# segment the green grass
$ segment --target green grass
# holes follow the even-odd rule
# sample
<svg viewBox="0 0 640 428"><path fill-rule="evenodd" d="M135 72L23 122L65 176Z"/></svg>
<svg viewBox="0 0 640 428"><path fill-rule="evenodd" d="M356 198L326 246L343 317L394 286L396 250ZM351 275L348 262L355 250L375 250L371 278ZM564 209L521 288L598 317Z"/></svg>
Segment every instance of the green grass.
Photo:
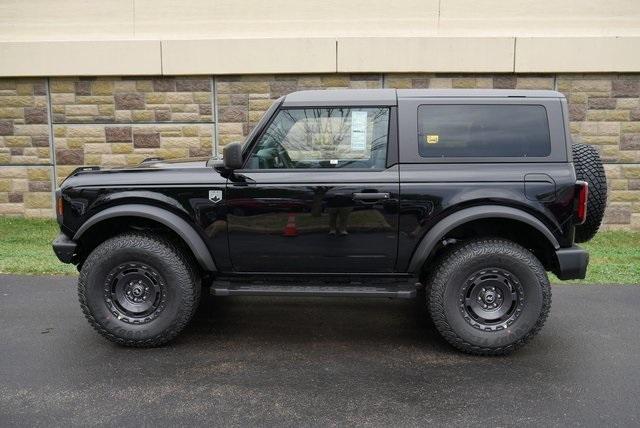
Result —
<svg viewBox="0 0 640 428"><path fill-rule="evenodd" d="M640 232L618 231L599 232L594 239L589 242L580 245L590 252L590 261L586 279L578 281L569 281L573 283L595 283L628 284L640 285ZM551 275L551 282L561 282Z"/></svg>
<svg viewBox="0 0 640 428"><path fill-rule="evenodd" d="M75 266L59 262L51 247L51 242L59 232L57 223L52 220L43 220L12 218L0 218L0 273L23 274L72 274L77 273Z"/></svg>
<svg viewBox="0 0 640 428"><path fill-rule="evenodd" d="M51 248L51 242L58 233L58 226L54 221L13 218L0 218L0 273L23 274L77 274L75 266L59 263ZM575 283L595 283L640 284L640 232L611 231L599 233L591 242L582 245L590 251L591 260L586 280L570 282ZM552 282L559 282L555 277L551 276Z"/></svg>

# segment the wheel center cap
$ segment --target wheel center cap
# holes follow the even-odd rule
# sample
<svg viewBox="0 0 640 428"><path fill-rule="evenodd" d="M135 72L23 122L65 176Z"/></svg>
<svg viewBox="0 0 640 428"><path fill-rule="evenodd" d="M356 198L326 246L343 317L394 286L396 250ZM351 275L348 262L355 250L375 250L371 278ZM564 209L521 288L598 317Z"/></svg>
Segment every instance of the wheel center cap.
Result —
<svg viewBox="0 0 640 428"><path fill-rule="evenodd" d="M484 299L485 303L493 303L495 300L495 295L493 292L489 291L484 295Z"/></svg>
<svg viewBox="0 0 640 428"><path fill-rule="evenodd" d="M132 293L137 297L141 296L143 293L143 288L139 285L137 285L133 287Z"/></svg>

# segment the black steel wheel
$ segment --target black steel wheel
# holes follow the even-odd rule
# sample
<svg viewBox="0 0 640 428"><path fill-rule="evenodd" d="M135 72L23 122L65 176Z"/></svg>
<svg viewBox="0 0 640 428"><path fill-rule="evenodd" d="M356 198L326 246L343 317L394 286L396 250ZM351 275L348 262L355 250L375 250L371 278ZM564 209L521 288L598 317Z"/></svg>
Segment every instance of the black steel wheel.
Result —
<svg viewBox="0 0 640 428"><path fill-rule="evenodd" d="M166 283L158 271L145 263L139 262L128 262L119 265L110 272L105 281L104 296L105 302L115 316L126 323L144 323L152 321L160 314L166 302Z"/></svg>
<svg viewBox="0 0 640 428"><path fill-rule="evenodd" d="M78 281L78 293L81 306L86 318L97 331L108 339L123 345L140 347L161 345L173 339L191 319L198 305L201 291L200 282L194 266L173 243L159 236L136 232L120 235L109 239L96 247L83 264Z"/></svg>
<svg viewBox="0 0 640 428"><path fill-rule="evenodd" d="M524 290L518 279L510 272L504 269L494 268L479 270L470 276L461 288L459 296L460 310L466 321L475 328L486 331L495 331L508 328L518 318L524 306Z"/></svg>
<svg viewBox="0 0 640 428"><path fill-rule="evenodd" d="M430 315L438 331L451 345L467 353L483 355L502 355L513 351L526 343L538 333L547 318L551 300L551 290L544 268L534 255L518 244L504 239L479 239L460 244L439 260L432 272L429 282L431 286L428 301Z"/></svg>

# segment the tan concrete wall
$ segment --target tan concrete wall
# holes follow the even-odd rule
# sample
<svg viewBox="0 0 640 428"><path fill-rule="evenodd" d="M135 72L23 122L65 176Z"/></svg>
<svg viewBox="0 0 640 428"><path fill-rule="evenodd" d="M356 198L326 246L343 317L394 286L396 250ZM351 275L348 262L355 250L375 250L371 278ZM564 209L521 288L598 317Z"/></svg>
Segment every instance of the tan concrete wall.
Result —
<svg viewBox="0 0 640 428"><path fill-rule="evenodd" d="M606 228L640 228L640 74L485 74L384 73L369 74L325 73L321 74L288 74L162 77L36 78L0 79L0 215L52 216L52 190L69 172L81 165L121 166L137 164L146 157L159 156L168 158L209 156L218 152L221 146L244 138L275 99L293 91L307 89L364 88L491 88L558 89L569 99L571 132L575 141L595 145L604 160L610 188L609 204L606 214Z"/></svg>
<svg viewBox="0 0 640 428"><path fill-rule="evenodd" d="M289 38L178 40L146 41L0 42L0 77L28 76L159 75L181 75L358 72L513 72L520 73L543 72L640 72L640 37L543 37L538 38L508 37L409 37Z"/></svg>
<svg viewBox="0 0 640 428"><path fill-rule="evenodd" d="M99 2L91 0L3 0L0 4L0 40L16 41L47 40L82 40L242 38L260 38L372 36L397 37L441 35L448 36L607 36L638 35L640 24L640 6L636 0L476 0L472 2L465 0L317 0L308 1L290 0L180 0L111 0Z"/></svg>
<svg viewBox="0 0 640 428"><path fill-rule="evenodd" d="M53 3L49 0L3 0L0 6L0 76L242 74L356 72L640 72L640 2L636 0L479 0L472 2L465 0L350 0L301 1L297 0L250 1L216 0L113 0L102 2L87 0L65 0Z"/></svg>
<svg viewBox="0 0 640 428"><path fill-rule="evenodd" d="M258 70L262 73L289 73L334 72L336 68L336 40L328 38L273 39L266 38L262 39L228 39L206 40L174 40L162 42L163 74L207 74L216 69L215 74L242 74L249 70Z"/></svg>
<svg viewBox="0 0 640 428"><path fill-rule="evenodd" d="M573 38L569 37L561 38L539 37L535 38L516 38L514 72L629 72L640 71L640 54L640 37L595 37Z"/></svg>
<svg viewBox="0 0 640 428"><path fill-rule="evenodd" d="M162 74L161 59L161 45L159 41L67 41L63 42L0 42L0 76L57 76L80 75L143 75Z"/></svg>
<svg viewBox="0 0 640 428"><path fill-rule="evenodd" d="M473 1L463 0L441 0L438 29L443 33L501 36L568 37L601 36L616 36L637 35L640 28L640 3L635 0L508 0L477 0Z"/></svg>
<svg viewBox="0 0 640 428"><path fill-rule="evenodd" d="M502 72L512 72L514 67L514 37L482 37L478 38L468 37L438 37L392 38L361 37L337 39L337 72Z"/></svg>

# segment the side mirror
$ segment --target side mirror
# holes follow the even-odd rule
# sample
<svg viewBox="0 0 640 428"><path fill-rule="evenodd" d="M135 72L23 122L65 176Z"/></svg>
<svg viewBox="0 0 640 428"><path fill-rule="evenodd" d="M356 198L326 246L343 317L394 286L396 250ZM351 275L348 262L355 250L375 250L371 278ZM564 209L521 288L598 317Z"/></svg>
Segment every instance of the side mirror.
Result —
<svg viewBox="0 0 640 428"><path fill-rule="evenodd" d="M239 169L243 167L242 152L242 143L230 143L223 148L223 163L225 168L231 170Z"/></svg>

